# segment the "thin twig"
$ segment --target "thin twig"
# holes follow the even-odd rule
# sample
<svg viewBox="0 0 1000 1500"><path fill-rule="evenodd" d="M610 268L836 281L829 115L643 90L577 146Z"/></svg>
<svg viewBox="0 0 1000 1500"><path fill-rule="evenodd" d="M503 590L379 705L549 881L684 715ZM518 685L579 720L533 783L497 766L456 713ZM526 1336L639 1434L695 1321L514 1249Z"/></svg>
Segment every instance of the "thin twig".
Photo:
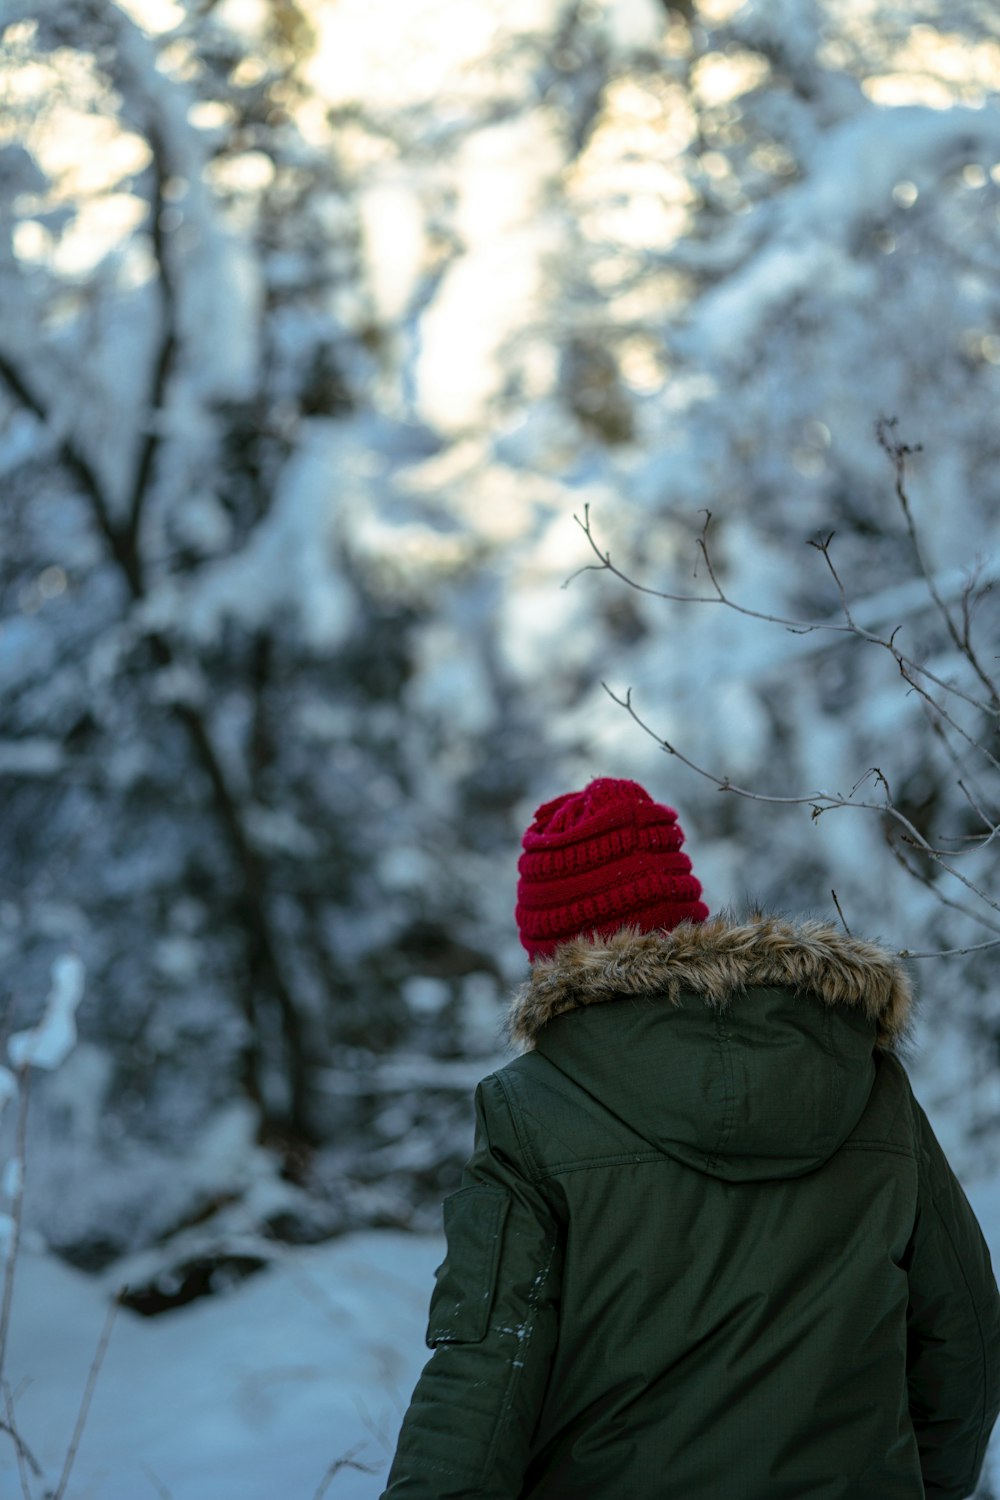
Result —
<svg viewBox="0 0 1000 1500"><path fill-rule="evenodd" d="M15 1415L13 1396L8 1382L4 1381L2 1387L8 1422L0 1422L0 1430L6 1431L10 1435L15 1446L21 1490L25 1500L32 1500L26 1466L29 1462L36 1477L42 1477L42 1470L27 1444L17 1429Z"/></svg>
<svg viewBox="0 0 1000 1500"><path fill-rule="evenodd" d="M951 716L941 703L931 697L923 687L915 681L906 665L901 660L899 670L904 679L919 696L930 706L934 713L942 719L973 749L985 756L995 770L1000 771L1000 762L981 741L975 739Z"/></svg>
<svg viewBox="0 0 1000 1500"><path fill-rule="evenodd" d="M1000 824L993 822L971 793L965 779L960 777L957 781L957 785L973 809L982 820L989 831L987 838L983 841L981 847L985 847L1000 831ZM971 835L972 838L979 838L979 835Z"/></svg>
<svg viewBox="0 0 1000 1500"><path fill-rule="evenodd" d="M67 1452L62 1473L51 1500L62 1500L80 1444L100 1370L106 1353L121 1297L127 1289L123 1287L112 1300L97 1348L89 1370L75 1426Z"/></svg>
<svg viewBox="0 0 1000 1500"><path fill-rule="evenodd" d="M17 1183L11 1216L11 1228L4 1273L2 1304L0 1311L0 1384L2 1380L9 1333L15 1272L20 1242L23 1214L26 1139L30 1070L25 1066L19 1070L19 1105L16 1138Z"/></svg>
<svg viewBox="0 0 1000 1500"><path fill-rule="evenodd" d="M369 1474L377 1473L378 1469L374 1466L366 1465L356 1461L354 1455L362 1450L365 1445L359 1442L347 1454L333 1461L324 1475L314 1495L314 1500L322 1500L336 1474L346 1468Z"/></svg>
<svg viewBox="0 0 1000 1500"><path fill-rule="evenodd" d="M832 809L841 807L878 812L889 817L901 827L905 840L937 863L984 903L1000 914L1000 903L949 863L950 852L935 849L899 809L890 802L855 801L837 794L821 791L805 794L779 796L761 793L736 785L727 777L720 777L699 765L657 734L637 713L631 702L631 689L627 690L625 698L621 698L603 681L602 686L615 703L626 710L635 723L667 753L713 784L721 791L766 804L788 806L802 805L811 806L813 819Z"/></svg>
<svg viewBox="0 0 1000 1500"><path fill-rule="evenodd" d="M810 541L809 545L822 554L837 587L841 602L841 606L848 626L854 631L859 630L852 616L849 599L845 587L833 562L830 552L830 547L836 532L831 531L824 539Z"/></svg>
<svg viewBox="0 0 1000 1500"><path fill-rule="evenodd" d="M388 1451L392 1449L392 1440L382 1427L377 1424L360 1396L355 1393L354 1402L359 1419L365 1427L376 1439L382 1448ZM394 1390L390 1389L389 1395L398 1405L397 1394Z"/></svg>
<svg viewBox="0 0 1000 1500"><path fill-rule="evenodd" d="M1000 926L984 914L964 905L943 893L929 875L907 860L902 850L898 848L891 835L891 831L887 831L886 841L892 855L908 875L914 880L927 888L939 904L973 920L990 932L1000 934Z"/></svg>
<svg viewBox="0 0 1000 1500"><path fill-rule="evenodd" d="M98 527L118 565L124 573L133 596L138 597L143 593L143 580L135 573L135 558L130 555L123 532L115 522L112 506L96 469L87 456L70 436L62 436L58 443L58 459L73 476L90 502ZM21 370L0 350L0 375L20 402L44 424L51 427L51 416L45 404Z"/></svg>
<svg viewBox="0 0 1000 1500"><path fill-rule="evenodd" d="M848 937L852 936L851 931L848 925L835 889L831 889L831 895L842 924Z"/></svg>
<svg viewBox="0 0 1000 1500"><path fill-rule="evenodd" d="M903 665L912 673L916 673L943 691L994 717L1000 717L1000 705L997 701L985 702L972 696L906 655L896 644L898 625L887 639L859 624L852 613L849 621L842 622L832 619L808 621L753 609L729 597L720 584L708 546L708 530L713 514L706 510L706 520L697 544L716 592L710 595L682 594L653 588L640 583L613 563L609 551L602 551L593 534L589 503L582 518L574 514L574 519L584 534L600 564L585 565L564 581L564 588L582 573L607 571L634 591L670 602L686 604L723 604L742 616L781 626L791 633L802 635L819 632L852 637L885 649L899 665Z"/></svg>
<svg viewBox="0 0 1000 1500"><path fill-rule="evenodd" d="M139 1464L144 1473L157 1492L161 1500L173 1500L171 1492L167 1487L149 1467L146 1463L142 1462Z"/></svg>
<svg viewBox="0 0 1000 1500"><path fill-rule="evenodd" d="M956 648L966 658L989 693L994 704L1000 703L1000 695L996 685L982 667L968 637L968 631L960 633L949 610L938 589L932 573L926 564L905 486L905 463L908 455L922 451L922 445L908 445L889 435L898 425L898 418L879 418L875 426L877 440L889 458L894 468L896 494L903 512L912 548L920 571L925 580L932 599Z"/></svg>
<svg viewBox="0 0 1000 1500"><path fill-rule="evenodd" d="M949 835L942 833L937 834L938 840L950 843L964 843L972 847L951 851L951 858L967 853L978 853L988 847L1000 832L1000 824L994 823L972 794L966 780L967 773L956 778L956 784L969 804L988 830L988 834ZM964 769L961 759L951 744L936 715L933 703L929 706L922 700L921 704L931 729L955 767L960 771Z"/></svg>
<svg viewBox="0 0 1000 1500"><path fill-rule="evenodd" d="M928 959L963 955L993 949L1000 948L1000 938L974 945L940 950L917 951L906 949L897 949L897 956L909 959Z"/></svg>

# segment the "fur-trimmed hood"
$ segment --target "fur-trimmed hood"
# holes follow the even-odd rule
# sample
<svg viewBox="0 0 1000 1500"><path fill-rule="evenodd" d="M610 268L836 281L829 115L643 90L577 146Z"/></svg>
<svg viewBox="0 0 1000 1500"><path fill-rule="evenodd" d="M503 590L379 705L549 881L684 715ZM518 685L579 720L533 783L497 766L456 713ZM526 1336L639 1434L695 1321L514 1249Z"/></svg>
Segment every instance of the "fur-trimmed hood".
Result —
<svg viewBox="0 0 1000 1500"><path fill-rule="evenodd" d="M561 1079L588 1112L596 1108L626 1128L623 1143L638 1136L656 1149L713 1176L734 1182L801 1175L818 1167L846 1142L867 1109L881 1058L905 1039L911 1008L910 984L898 960L879 946L850 937L828 924L768 917L737 924L724 916L662 932L622 931L605 940L573 939L533 966L531 978L513 1000L509 1032L526 1054L511 1065L528 1064L526 1077Z"/></svg>
<svg viewBox="0 0 1000 1500"><path fill-rule="evenodd" d="M629 927L601 941L579 937L560 946L551 958L535 961L529 980L515 994L508 1017L509 1038L526 1050L534 1046L540 1027L561 1014L618 998L661 995L677 1006L682 990L699 994L709 1005L723 1010L751 987L787 988L827 1006L853 1006L875 1023L875 1044L884 1051L896 1048L907 1035L912 1006L911 982L897 957L875 943L854 938L827 923L761 916L739 925L723 914L700 924L685 923L671 931L642 933Z"/></svg>

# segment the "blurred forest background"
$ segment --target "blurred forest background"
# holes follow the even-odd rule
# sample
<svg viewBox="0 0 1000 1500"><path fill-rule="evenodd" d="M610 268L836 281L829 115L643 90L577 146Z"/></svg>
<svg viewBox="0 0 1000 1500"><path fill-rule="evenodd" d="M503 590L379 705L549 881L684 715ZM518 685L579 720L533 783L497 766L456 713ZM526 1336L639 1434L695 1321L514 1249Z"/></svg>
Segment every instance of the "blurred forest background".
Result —
<svg viewBox="0 0 1000 1500"><path fill-rule="evenodd" d="M913 963L924 1004L911 1069L961 1172L984 1175L1000 1162L1000 998L994 976L1000 909L992 842L1000 809L993 583L1000 560L1000 11L988 0L212 0L2 0L0 35L0 1012L4 1035L33 1025L67 956L85 972L77 1045L59 1070L33 1077L24 1229L83 1270L128 1264L133 1307L157 1312L267 1263L269 1248L379 1226L433 1230L471 1141L471 1084L502 1059L504 1003L527 968L511 919L519 835L538 802L600 774L636 776L679 810L710 907L758 903L835 919L908 951L974 950ZM857 623L894 651L846 630L797 633L722 604L671 602L584 567L597 561L579 524L586 506L597 546L647 590L712 596L699 538L711 510L711 564L728 598L769 615ZM602 680L694 764L769 796L829 794L826 811L729 795L661 749L603 689ZM898 417L918 549L874 424ZM890 813L828 806L853 795L890 804L938 854L927 856Z"/></svg>

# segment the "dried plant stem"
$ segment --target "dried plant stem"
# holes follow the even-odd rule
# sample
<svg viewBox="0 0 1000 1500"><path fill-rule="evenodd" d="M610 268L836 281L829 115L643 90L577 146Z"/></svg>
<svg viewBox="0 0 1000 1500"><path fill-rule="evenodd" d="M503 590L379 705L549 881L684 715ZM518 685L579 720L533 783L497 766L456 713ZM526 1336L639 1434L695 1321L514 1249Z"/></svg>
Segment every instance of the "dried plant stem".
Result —
<svg viewBox="0 0 1000 1500"><path fill-rule="evenodd" d="M848 925L835 889L831 889L831 895L834 903L844 929L848 937L852 936L851 931Z"/></svg>
<svg viewBox="0 0 1000 1500"><path fill-rule="evenodd" d="M159 1496L161 1500L172 1500L172 1496L170 1490L145 1463L141 1463L140 1466Z"/></svg>
<svg viewBox="0 0 1000 1500"><path fill-rule="evenodd" d="M20 1485L24 1500L32 1500L27 1470L29 1462L36 1477L41 1477L42 1471L36 1459L17 1429L12 1393L8 1382L3 1382L2 1387L7 1418L7 1422L0 1422L0 1430L7 1431L15 1445Z"/></svg>
<svg viewBox="0 0 1000 1500"><path fill-rule="evenodd" d="M969 632L970 616L967 591L963 607L964 629L960 634L952 615L939 591L933 574L926 564L905 485L905 460L910 453L922 451L920 445L910 446L891 436L898 424L898 418L882 418L876 425L876 434L880 445L889 457L894 466L896 495L902 510L914 555L931 597L957 650L969 663L989 693L994 704L1000 701L997 686L982 666L972 644Z"/></svg>
<svg viewBox="0 0 1000 1500"><path fill-rule="evenodd" d="M19 1072L19 1104L16 1137L16 1160L18 1164L18 1180L11 1218L11 1232L4 1272L2 1300L0 1307L0 1385L2 1383L10 1323L16 1266L21 1234L23 1214L26 1132L28 1108L30 1071L25 1067Z"/></svg>
<svg viewBox="0 0 1000 1500"><path fill-rule="evenodd" d="M1000 925L975 907L945 896L930 875L906 858L895 839L957 881L980 906L1000 916L1000 903L985 886L958 870L955 861L983 850L1000 834L1000 820L985 810L999 799L984 794L967 764L970 753L985 762L981 769L1000 773L1000 756L991 745L995 722L1000 716L1000 689L983 665L971 638L975 605L993 582L992 576L982 586L982 567L964 581L957 609L951 607L944 588L927 563L905 483L907 457L921 449L898 440L895 419L882 419L875 426L877 441L893 465L896 492L916 564L915 586L864 600L864 616L874 630L859 621L860 606L853 604L831 553L833 532L810 543L822 556L839 595L839 617L808 621L749 607L730 597L720 578L709 541L712 514L708 510L696 546L714 592L688 593L658 589L642 584L617 565L595 537L588 505L575 517L597 561L577 570L566 583L585 571L608 572L631 589L648 596L682 604L720 604L746 618L773 624L799 635L820 632L877 646L890 653L907 688L915 694L941 748L957 772L957 788L982 825L982 833L941 835L932 843L895 801L888 778L878 766L869 768L847 795L823 791L777 796L739 785L699 764L661 736L634 710L630 688L622 697L602 682L605 691L659 747L723 792L771 805L810 807L814 820L829 810L846 807L875 814L886 823L887 842L904 870L928 888L940 904L975 920L991 932L1000 934ZM899 616L915 606L936 610L953 646L987 693L983 699L909 657L897 644ZM1000 937L981 943L926 952L905 950L908 957L931 957L976 952L1000 946ZM963 704L992 721L988 734L971 732L959 719L956 704ZM871 776L884 796L882 800L859 800L856 793ZM832 894L841 922L849 932L838 898Z"/></svg>
<svg viewBox="0 0 1000 1500"><path fill-rule="evenodd" d="M585 571L609 572L634 591L670 602L689 604L722 604L744 617L781 626L793 634L803 635L818 632L858 639L887 650L900 667L919 675L936 687L986 714L1000 718L1000 701L994 698L988 701L974 697L906 655L895 643L898 626L889 637L884 637L858 623L854 613L846 620L826 619L809 621L754 609L729 597L719 581L709 545L709 530L713 512L705 511L706 521L697 542L698 548L716 592L703 595L678 593L643 585L612 562L609 551L601 549L594 535L589 505L585 505L583 519L575 515L574 519L584 534L599 563L582 566L565 580L564 587ZM815 544L832 568L828 550L833 534L822 543Z"/></svg>
<svg viewBox="0 0 1000 1500"><path fill-rule="evenodd" d="M119 1304L119 1296L112 1300L87 1378L76 1422L67 1452L60 1479L51 1500L62 1500L80 1445L97 1381L110 1339Z"/></svg>
<svg viewBox="0 0 1000 1500"><path fill-rule="evenodd" d="M895 859L910 877L927 888L939 904L970 918L989 931L1000 934L1000 926L984 914L976 911L943 894L934 883L928 874L908 860L891 837L887 836L887 843Z"/></svg>
<svg viewBox="0 0 1000 1500"><path fill-rule="evenodd" d="M372 1474L378 1471L372 1466L363 1464L357 1461L355 1455L363 1449L364 1444L357 1444L345 1454L332 1462L323 1477L312 1500L323 1500L334 1477L343 1469L348 1468L365 1473Z"/></svg>
<svg viewBox="0 0 1000 1500"><path fill-rule="evenodd" d="M626 711L636 724L667 753L716 786L719 791L771 805L810 806L814 819L833 808L846 808L877 813L890 818L901 828L903 840L932 860L994 911L1000 913L1000 903L953 866L946 851L936 850L892 801L888 791L884 802L863 801L824 791L782 796L762 793L735 784L727 777L721 777L691 759L662 737L639 715L631 701L631 688L621 698L603 681L602 686L612 700ZM991 942L966 948L917 953L907 949L906 957L934 957L1000 946L1000 937ZM878 768L873 768L884 786L888 785ZM961 906L960 911L974 917L978 914Z"/></svg>

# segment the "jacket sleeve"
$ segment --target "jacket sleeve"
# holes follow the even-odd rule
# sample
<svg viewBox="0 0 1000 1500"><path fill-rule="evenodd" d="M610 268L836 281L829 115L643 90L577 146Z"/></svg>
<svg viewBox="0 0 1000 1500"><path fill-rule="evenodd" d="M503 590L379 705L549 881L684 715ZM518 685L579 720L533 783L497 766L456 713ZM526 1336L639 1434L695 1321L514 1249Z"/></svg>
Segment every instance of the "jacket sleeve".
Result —
<svg viewBox="0 0 1000 1500"><path fill-rule="evenodd" d="M976 1489L990 1435L1000 1407L1000 1300L988 1249L974 1214L921 1107L914 1098L919 1170L918 1207L907 1255L909 1290L907 1364L910 1413L917 1439L927 1500L966 1500Z"/></svg>
<svg viewBox="0 0 1000 1500"><path fill-rule="evenodd" d="M502 1084L493 1074L476 1089L476 1141L459 1190L444 1202L447 1256L437 1271L425 1341L434 1352L421 1374L404 1419L396 1452L382 1500L513 1500L520 1493L532 1435L544 1397L557 1331L562 1239L558 1219L544 1192L531 1181Z"/></svg>

